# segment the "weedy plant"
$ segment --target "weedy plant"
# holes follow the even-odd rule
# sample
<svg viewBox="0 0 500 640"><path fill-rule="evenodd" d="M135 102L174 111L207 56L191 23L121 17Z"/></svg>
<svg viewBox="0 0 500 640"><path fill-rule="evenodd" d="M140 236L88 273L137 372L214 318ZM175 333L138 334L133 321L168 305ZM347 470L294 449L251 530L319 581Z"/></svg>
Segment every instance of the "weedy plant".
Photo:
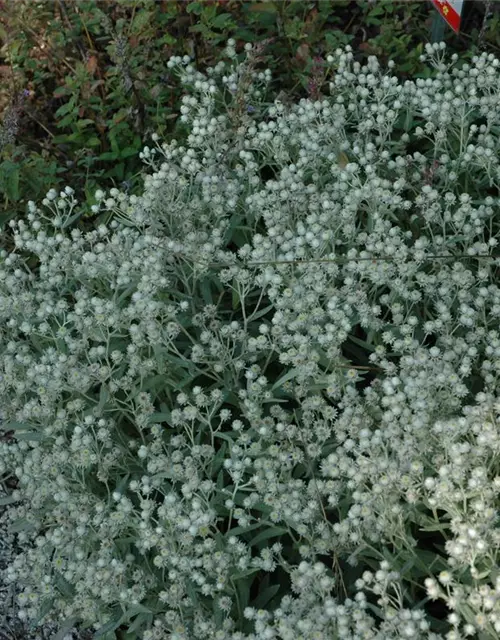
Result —
<svg viewBox="0 0 500 640"><path fill-rule="evenodd" d="M257 50L248 43L246 60L238 64L231 40L225 60L201 74L187 58L171 58L169 65L187 89L179 117L186 131L186 144L154 142L141 153L150 169L142 195L97 191L94 230L85 234L72 223L85 212L70 188L50 191L40 205L30 202L26 219L11 222L15 250L0 254L0 396L4 419L0 471L17 479L6 518L21 548L5 573L21 604L20 616L36 625L45 619L61 624L61 634L77 621L101 638L195 640L464 638L496 638L500 632L498 494L500 333L499 259L495 253L499 231L499 60L486 53L462 64L437 45L427 47L430 78L402 81L373 57L360 65L348 47L328 56L317 97L294 104L265 103L270 74L259 67Z"/></svg>

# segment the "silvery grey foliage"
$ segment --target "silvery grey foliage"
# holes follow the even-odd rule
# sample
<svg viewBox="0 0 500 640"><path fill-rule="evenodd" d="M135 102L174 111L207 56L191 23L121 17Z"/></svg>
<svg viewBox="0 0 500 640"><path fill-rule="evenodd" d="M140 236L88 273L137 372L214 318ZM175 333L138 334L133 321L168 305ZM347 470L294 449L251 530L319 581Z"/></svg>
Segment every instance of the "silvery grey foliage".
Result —
<svg viewBox="0 0 500 640"><path fill-rule="evenodd" d="M485 53L466 64L447 58L443 46L428 47L430 77L403 81L372 57L362 66L349 48L330 55L330 95L290 106L266 101L269 73L256 66L250 46L242 63L229 42L228 60L201 74L186 57L169 61L188 89L179 118L188 131L186 142L160 143L157 137L141 154L149 169L142 196L98 191L93 211L99 218L94 231L82 233L71 224L81 209L71 188L49 192L41 204L30 203L27 219L12 222L16 251L0 255L0 402L15 439L0 444L0 472L12 471L19 480L7 516L23 549L7 568L7 581L21 586L19 618L62 622L76 618L96 629L130 623L143 639L203 640L463 638L481 632L486 639L500 634L498 493L500 333L500 294L497 259L500 101L499 60ZM421 601L425 595L446 604L451 613L440 628ZM437 531L443 540L443 554L416 545L421 531ZM262 605L248 589L255 575L264 583ZM37 256L38 267L27 267L28 256Z"/></svg>

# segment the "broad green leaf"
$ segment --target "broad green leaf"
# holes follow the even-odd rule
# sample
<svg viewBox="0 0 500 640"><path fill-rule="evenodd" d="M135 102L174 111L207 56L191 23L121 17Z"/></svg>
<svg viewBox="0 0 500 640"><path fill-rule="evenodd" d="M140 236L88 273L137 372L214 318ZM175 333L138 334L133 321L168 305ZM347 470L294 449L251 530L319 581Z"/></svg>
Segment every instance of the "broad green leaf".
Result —
<svg viewBox="0 0 500 640"><path fill-rule="evenodd" d="M235 580L239 580L246 577L251 575L260 571L260 567L253 567L248 569L232 574L232 579Z"/></svg>
<svg viewBox="0 0 500 640"><path fill-rule="evenodd" d="M100 392L99 403L97 409L97 410L100 414L103 410L110 396L109 392L105 385L103 383L101 386Z"/></svg>
<svg viewBox="0 0 500 640"><path fill-rule="evenodd" d="M224 27L228 27L229 25L233 25L234 23L232 19L232 14L228 13L223 13L218 15L214 18L212 22L212 26L219 29L223 29Z"/></svg>
<svg viewBox="0 0 500 640"><path fill-rule="evenodd" d="M238 293L235 288L232 288L232 306L233 310L239 309L238 308L240 304L240 298Z"/></svg>
<svg viewBox="0 0 500 640"><path fill-rule="evenodd" d="M60 86L62 87L58 87L54 90L53 95L55 97L62 97L69 94L69 89L65 86Z"/></svg>
<svg viewBox="0 0 500 640"><path fill-rule="evenodd" d="M166 422L170 424L171 416L170 412L168 410L167 412L157 413L151 414L148 419L149 424L155 424L162 423Z"/></svg>
<svg viewBox="0 0 500 640"><path fill-rule="evenodd" d="M268 313L273 310L274 306L272 304L260 310L254 314L250 316L249 320L256 320L260 318Z"/></svg>
<svg viewBox="0 0 500 640"><path fill-rule="evenodd" d="M121 293L117 301L117 304L120 304L124 299L128 298L131 294L135 292L137 288L137 283L134 283L128 287ZM125 347L125 342L124 345Z"/></svg>
<svg viewBox="0 0 500 640"><path fill-rule="evenodd" d="M163 366L165 359L164 357L165 349L154 343L153 348L156 362L161 366Z"/></svg>
<svg viewBox="0 0 500 640"><path fill-rule="evenodd" d="M3 423L1 426L3 431L6 431L22 429L28 429L33 427L34 426L27 423L17 422L9 422L7 423Z"/></svg>
<svg viewBox="0 0 500 640"><path fill-rule="evenodd" d="M165 359L171 362L180 365L183 369L187 365L191 365L191 363L182 358L180 358L169 353L165 353ZM176 389L178 390L181 388L180 383L178 384ZM187 385L187 382L183 383Z"/></svg>
<svg viewBox="0 0 500 640"><path fill-rule="evenodd" d="M31 629L35 629L42 621L45 616L52 610L53 606L54 598L50 598L43 601L39 610L37 617L32 621L30 625Z"/></svg>
<svg viewBox="0 0 500 640"><path fill-rule="evenodd" d="M171 35L171 34L166 33L160 39L156 41L158 45L161 44L173 45L177 42L176 38Z"/></svg>
<svg viewBox="0 0 500 640"><path fill-rule="evenodd" d="M73 617L65 621L62 625L59 630L51 640L64 640L64 639L72 628L75 626L79 618Z"/></svg>
<svg viewBox="0 0 500 640"><path fill-rule="evenodd" d="M238 592L239 604L241 609L244 610L248 606L250 595L250 590L253 580L238 580L236 586Z"/></svg>
<svg viewBox="0 0 500 640"><path fill-rule="evenodd" d="M280 387L285 383L291 380L296 377L298 373L298 370L299 369L295 368L290 370L275 382L271 389L272 391Z"/></svg>
<svg viewBox="0 0 500 640"><path fill-rule="evenodd" d="M203 11L203 7L201 3L196 1L195 2L191 2L187 5L186 9L188 13L194 13L198 15Z"/></svg>
<svg viewBox="0 0 500 640"><path fill-rule="evenodd" d="M158 374L144 381L141 391L146 391L160 387L164 384L165 380L165 374Z"/></svg>
<svg viewBox="0 0 500 640"><path fill-rule="evenodd" d="M72 112L64 117L58 122L57 123L57 127L62 128L70 124L74 121L75 117L75 116ZM70 137L71 136L67 136L68 141Z"/></svg>
<svg viewBox="0 0 500 640"><path fill-rule="evenodd" d="M200 285L201 292L204 300L207 305L211 305L215 303L214 302L212 294L210 285L210 281L206 278L204 278Z"/></svg>
<svg viewBox="0 0 500 640"><path fill-rule="evenodd" d="M197 610L198 608L199 610L199 599L194 587L193 583L189 580L186 580L185 585L186 587L186 591L191 601Z"/></svg>
<svg viewBox="0 0 500 640"><path fill-rule="evenodd" d="M267 529L256 536L249 542L249 546L254 546L261 542L269 539L275 537L283 535L288 533L288 529L281 527L274 527L270 529Z"/></svg>
<svg viewBox="0 0 500 640"><path fill-rule="evenodd" d="M42 432L32 431L28 431L24 432L20 432L15 435L16 440L31 441L37 441L39 442L45 440L46 436Z"/></svg>
<svg viewBox="0 0 500 640"><path fill-rule="evenodd" d="M449 524L439 524L437 523L435 524L425 526L421 526L418 528L422 531L428 532L441 531L447 531L451 528Z"/></svg>
<svg viewBox="0 0 500 640"><path fill-rule="evenodd" d="M80 129L82 129L89 125L93 125L96 123L91 119L87 119L89 118L85 119L80 119L76 121L76 126Z"/></svg>
<svg viewBox="0 0 500 640"><path fill-rule="evenodd" d="M226 433L222 432L216 432L218 433L214 433L214 437L217 438L221 439L230 443L232 443L234 442L234 438L233 438Z"/></svg>
<svg viewBox="0 0 500 640"><path fill-rule="evenodd" d="M271 586L270 586L259 593L259 594L252 603L252 607L256 609L265 609L266 605L269 603L279 590L281 585L276 584Z"/></svg>
<svg viewBox="0 0 500 640"><path fill-rule="evenodd" d="M123 477L117 485L116 487L116 491L121 494L122 493L123 493L127 485L130 478L130 472Z"/></svg>
<svg viewBox="0 0 500 640"><path fill-rule="evenodd" d="M101 140L96 136L91 136L90 138L86 140L85 145L87 147L99 147L101 144Z"/></svg>
<svg viewBox="0 0 500 640"><path fill-rule="evenodd" d="M224 617L224 612L219 608L217 598L213 598L212 606L213 610L213 617L217 628L221 628L223 623Z"/></svg>
<svg viewBox="0 0 500 640"><path fill-rule="evenodd" d="M133 605L123 614L122 619L122 623L126 622L135 616L139 614L151 614L152 610L139 603Z"/></svg>
<svg viewBox="0 0 500 640"><path fill-rule="evenodd" d="M127 537L121 538L117 538L115 539L115 543L120 544L126 546L128 546L136 541L136 537L134 536L129 536Z"/></svg>
<svg viewBox="0 0 500 640"><path fill-rule="evenodd" d="M68 227L70 226L84 214L84 210L80 210L75 213L66 220L65 221L62 226L63 229Z"/></svg>
<svg viewBox="0 0 500 640"><path fill-rule="evenodd" d="M112 151L108 152L103 152L103 153L99 155L99 160L107 161L108 160L117 160L119 157L119 151Z"/></svg>
<svg viewBox="0 0 500 640"><path fill-rule="evenodd" d="M33 524L29 522L26 518L21 518L14 521L9 527L10 533L16 533L33 530L35 528Z"/></svg>
<svg viewBox="0 0 500 640"><path fill-rule="evenodd" d="M124 640L137 640L137 631L142 630L149 627L153 621L153 617L154 617L152 613L141 613L136 616L134 621L128 628L127 632L124 636Z"/></svg>
<svg viewBox="0 0 500 640"><path fill-rule="evenodd" d="M227 450L227 446L226 442L223 442L221 448L217 453L212 460L211 469L211 475L213 476L218 473L221 469Z"/></svg>
<svg viewBox="0 0 500 640"><path fill-rule="evenodd" d="M244 527L243 526L239 526L234 528L227 532L226 537L228 537L243 534L248 532L257 528L261 528L262 527L262 523L258 522Z"/></svg>
<svg viewBox="0 0 500 640"><path fill-rule="evenodd" d="M117 154L118 158L120 154L120 149L119 144L116 138L116 134L115 132L120 129L120 125L115 125L112 131L109 133L108 138L110 142L112 151L113 153ZM102 159L102 154L101 157Z"/></svg>
<svg viewBox="0 0 500 640"><path fill-rule="evenodd" d="M15 201L19 200L19 188L20 170L19 166L15 165L17 166L7 174L5 178L5 190L7 195L10 200Z"/></svg>
<svg viewBox="0 0 500 640"><path fill-rule="evenodd" d="M244 28L240 28L234 33L236 39L242 40L245 42L254 42L257 38L258 36L253 32L248 29Z"/></svg>
<svg viewBox="0 0 500 640"><path fill-rule="evenodd" d="M408 562L412 562L413 564L412 570L414 573L416 566L426 574L433 570L434 565L442 565L441 569L444 569L446 565L446 560L435 553L434 552L416 548L414 555ZM404 574L403 567L400 571L400 573Z"/></svg>
<svg viewBox="0 0 500 640"><path fill-rule="evenodd" d="M73 586L58 572L54 572L55 580L55 584L57 588L61 593L63 595L69 598L74 596L75 590Z"/></svg>
<svg viewBox="0 0 500 640"><path fill-rule="evenodd" d="M289 400L282 398L272 397L274 398L267 399L263 399L261 402L264 404L274 403L281 404L285 404L290 401ZM323 386L319 385L310 385L310 387L309 388L313 390L317 387L317 390L320 390L324 388L324 384ZM293 397L291 396L286 396L289 397Z"/></svg>
<svg viewBox="0 0 500 640"><path fill-rule="evenodd" d="M153 13L142 9L136 14L130 28L131 33L137 34L146 26L150 23L152 19Z"/></svg>
<svg viewBox="0 0 500 640"><path fill-rule="evenodd" d="M220 470L217 478L216 485L219 492L224 486L224 479L223 472L224 471Z"/></svg>
<svg viewBox="0 0 500 640"><path fill-rule="evenodd" d="M75 98L73 97L70 101L63 105L56 111L54 115L56 118L60 118L60 117L72 112L75 106Z"/></svg>
<svg viewBox="0 0 500 640"><path fill-rule="evenodd" d="M114 631L121 625L122 621L122 614L120 613L116 615L99 629L95 633L93 637L96 640L105 636L110 632Z"/></svg>
<svg viewBox="0 0 500 640"><path fill-rule="evenodd" d="M356 344L371 352L373 352L375 349L374 345L369 343L354 336L350 335L347 338Z"/></svg>
<svg viewBox="0 0 500 640"><path fill-rule="evenodd" d="M175 391L181 391L184 387L192 382L197 373L193 364L188 361L184 361L169 354L169 358L171 357L172 361L177 361L178 364L184 364L184 367L187 363L189 366L189 371L180 381L175 384Z"/></svg>
<svg viewBox="0 0 500 640"><path fill-rule="evenodd" d="M139 152L138 148L132 147L127 147L122 150L121 149L120 156L122 158L126 158L132 156L136 156Z"/></svg>

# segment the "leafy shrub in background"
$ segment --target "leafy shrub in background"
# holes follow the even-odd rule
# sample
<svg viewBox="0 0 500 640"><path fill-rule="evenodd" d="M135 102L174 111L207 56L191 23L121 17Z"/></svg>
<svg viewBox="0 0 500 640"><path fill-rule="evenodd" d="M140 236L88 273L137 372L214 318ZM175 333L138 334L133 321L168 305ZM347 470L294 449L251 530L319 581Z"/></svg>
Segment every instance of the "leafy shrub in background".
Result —
<svg viewBox="0 0 500 640"><path fill-rule="evenodd" d="M500 317L499 259L493 256L499 233L499 60L485 53L464 64L446 58L443 47L428 47L431 78L401 81L373 57L360 65L349 47L327 57L332 73L329 97L265 104L270 74L256 65L256 51L249 44L242 64L229 41L227 59L201 74L186 58L174 57L168 65L189 91L182 101L180 121L186 142L154 143L140 154L149 169L141 196L114 189L95 193L95 229L84 233L74 225L87 206L77 201L72 187L50 191L40 205L30 202L26 219L11 222L16 250L0 253L0 399L7 436L0 444L1 471L19 479L6 518L23 548L6 572L10 583L22 586L20 615L29 621L56 620L64 627L77 621L96 630L95 637L160 639L369 638L495 638L500 632L498 502Z"/></svg>
<svg viewBox="0 0 500 640"><path fill-rule="evenodd" d="M28 145L23 158L49 153L57 162L60 181L70 181L78 184L78 193L88 198L95 188L96 178L118 185L125 181L137 188L137 158L146 130L162 130L168 121L175 92L169 84L163 59L166 44L175 42L175 38L168 35L169 22L177 10L177 5L168 3L163 11L155 2L137 3L134 10L131 3L118 3L113 8L107 3L85 2L61 2L36 4L21 1L7 8L4 55L11 65L17 91L27 89L29 97L26 103L22 141ZM22 160L18 162L19 175L25 173ZM49 179L40 195L46 192ZM11 192L8 199L16 201Z"/></svg>
<svg viewBox="0 0 500 640"><path fill-rule="evenodd" d="M429 39L433 8L426 2L395 3L391 0L363 1L254 2L202 0L198 2L142 0L56 0L52 2L14 1L1 3L0 18L0 111L4 110L4 121L15 108L22 92L29 92L19 119L18 135L0 153L0 191L4 212L0 211L0 225L13 216L23 215L28 199L41 199L49 188L73 184L79 198L93 205L93 194L97 186L125 188L132 194L140 191L142 166L137 158L145 136L157 131L162 137L181 134L173 126L181 94L165 63L171 55L193 55L202 68L218 63L226 39L233 38L241 44L269 39L265 53L267 66L272 70L276 89L295 99L310 92L311 77L318 68L316 58L341 45L352 44L355 51L395 60L401 73L413 75L424 70L418 60L424 43ZM464 53L478 44L478 33L483 22L484 3L466 3L463 33L456 37L450 30L445 34L452 50ZM498 15L489 18L480 41L493 49L498 46Z"/></svg>

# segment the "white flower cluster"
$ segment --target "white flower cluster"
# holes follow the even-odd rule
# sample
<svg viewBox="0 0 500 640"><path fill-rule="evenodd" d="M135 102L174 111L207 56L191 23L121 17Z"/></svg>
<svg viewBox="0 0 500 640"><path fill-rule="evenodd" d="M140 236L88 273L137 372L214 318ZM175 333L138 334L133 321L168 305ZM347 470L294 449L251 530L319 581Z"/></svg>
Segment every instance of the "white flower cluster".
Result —
<svg viewBox="0 0 500 640"><path fill-rule="evenodd" d="M31 202L26 219L12 222L15 250L0 253L0 398L7 437L0 441L0 473L18 478L6 519L23 549L7 569L7 582L19 587L20 616L28 621L77 619L94 628L128 625L146 640L366 639L497 637L500 632L500 587L495 572L500 560L498 517L500 426L500 290L498 279L500 108L499 60L485 53L466 64L447 60L442 47L428 47L431 76L403 82L372 58L362 66L348 48L327 58L334 72L329 96L286 106L277 100L266 104L268 75L249 46L241 63L230 41L225 62L201 74L186 57L169 61L189 91L180 110L187 139L145 147L141 155L150 169L141 196L99 190L95 195L96 228L85 233L73 224L82 213L71 188L49 192L40 207ZM445 631L420 602L427 592L448 614Z"/></svg>

